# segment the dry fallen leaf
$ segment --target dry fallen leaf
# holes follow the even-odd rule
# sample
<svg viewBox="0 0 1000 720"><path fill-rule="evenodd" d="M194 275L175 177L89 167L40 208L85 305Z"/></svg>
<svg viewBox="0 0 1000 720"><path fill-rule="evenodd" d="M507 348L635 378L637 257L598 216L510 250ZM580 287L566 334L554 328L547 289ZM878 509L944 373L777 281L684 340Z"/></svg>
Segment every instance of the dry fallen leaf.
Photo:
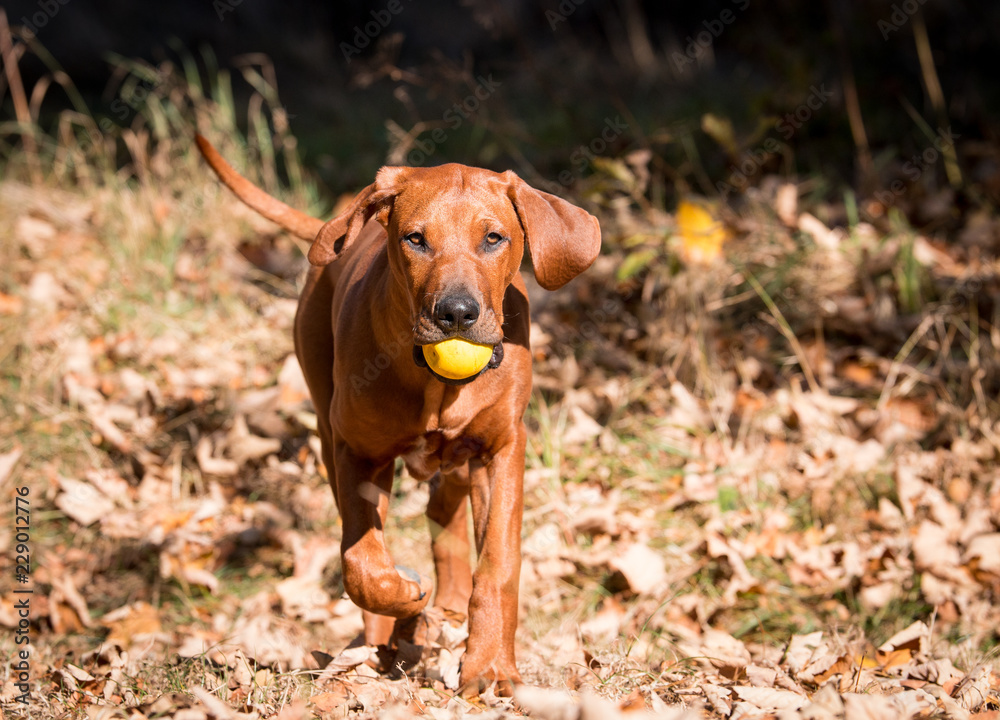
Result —
<svg viewBox="0 0 1000 720"><path fill-rule="evenodd" d="M929 629L923 621L916 621L891 637L878 648L876 659L884 667L892 667L907 664L913 659L925 657L930 633Z"/></svg>
<svg viewBox="0 0 1000 720"><path fill-rule="evenodd" d="M638 594L651 594L664 584L667 578L664 566L664 561L661 555L644 544L634 543L625 548L622 552L610 561L610 568L622 574L630 590Z"/></svg>
<svg viewBox="0 0 1000 720"><path fill-rule="evenodd" d="M739 640L728 633L720 630L709 628L705 632L701 642L703 656L726 677L732 677L751 663L751 656L745 645Z"/></svg>
<svg viewBox="0 0 1000 720"><path fill-rule="evenodd" d="M370 661L374 661L377 657L377 648L365 645L345 649L332 659L323 669L322 677L327 677L344 673Z"/></svg>
<svg viewBox="0 0 1000 720"><path fill-rule="evenodd" d="M51 579L52 588L49 598L50 619L56 632L60 633L69 631L74 632L93 625L86 599L82 595L77 588L72 575L65 573L57 573Z"/></svg>
<svg viewBox="0 0 1000 720"><path fill-rule="evenodd" d="M777 215L781 222L790 227L795 227L798 215L798 189L796 185L792 183L784 183L778 189L775 200L775 210Z"/></svg>
<svg viewBox="0 0 1000 720"><path fill-rule="evenodd" d="M716 712L725 717L729 717L732 711L732 699L730 690L711 683L702 683L701 688L706 698Z"/></svg>
<svg viewBox="0 0 1000 720"><path fill-rule="evenodd" d="M1000 533L989 533L981 535L977 535L970 540L961 560L963 564L969 565L974 564L973 574L983 573L995 576L1000 576Z"/></svg>
<svg viewBox="0 0 1000 720"><path fill-rule="evenodd" d="M0 488L3 488L6 483L23 452L22 447L17 447L6 453L0 454Z"/></svg>
<svg viewBox="0 0 1000 720"><path fill-rule="evenodd" d="M213 444L211 439L206 436L199 439L195 452L199 467L204 474L226 477L235 476L239 470L239 465L235 460L213 456Z"/></svg>
<svg viewBox="0 0 1000 720"><path fill-rule="evenodd" d="M605 642L617 636L620 630L625 611L620 604L612 597L605 601L601 609L580 623L580 632L584 637L592 640Z"/></svg>
<svg viewBox="0 0 1000 720"><path fill-rule="evenodd" d="M807 704L808 698L790 691L767 687L738 686L732 686L732 691L742 700L750 703L761 710L772 711L788 709L798 709Z"/></svg>
<svg viewBox="0 0 1000 720"><path fill-rule="evenodd" d="M598 422L591 417L581 408L576 405L569 409L566 428L561 436L562 442L568 447L576 447L588 442L601 435L604 429Z"/></svg>
<svg viewBox="0 0 1000 720"><path fill-rule="evenodd" d="M102 617L101 622L110 631L106 642L118 642L123 648L127 648L134 642L140 642L160 634L162 629L159 611L148 603L140 601L131 605L109 612Z"/></svg>
<svg viewBox="0 0 1000 720"><path fill-rule="evenodd" d="M803 232L811 235L818 246L826 250L837 250L839 246L844 233L838 230L832 230L816 217L808 213L804 213L798 217L797 226Z"/></svg>
<svg viewBox="0 0 1000 720"><path fill-rule="evenodd" d="M960 554L958 548L951 542L947 530L941 526L926 519L916 529L916 534L912 542L915 565L918 570L928 570L942 577L948 577L949 573L960 565Z"/></svg>
<svg viewBox="0 0 1000 720"><path fill-rule="evenodd" d="M81 480L60 476L58 480L62 492L56 499L56 506L68 516L83 526L88 526L108 515L115 509L115 503L101 493L91 484Z"/></svg>

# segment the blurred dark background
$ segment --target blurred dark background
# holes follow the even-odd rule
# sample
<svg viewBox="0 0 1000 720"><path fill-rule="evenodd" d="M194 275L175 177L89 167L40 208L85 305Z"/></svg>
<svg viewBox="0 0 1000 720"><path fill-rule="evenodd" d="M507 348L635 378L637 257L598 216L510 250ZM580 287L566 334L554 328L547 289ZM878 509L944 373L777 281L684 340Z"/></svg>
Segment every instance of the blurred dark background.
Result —
<svg viewBox="0 0 1000 720"><path fill-rule="evenodd" d="M946 185L945 163L913 164L950 127L967 178L994 201L1000 198L997 60L1000 4L969 0L798 3L791 0L718 0L701 3L607 0L386 0L322 3L299 0L183 0L167 3L138 3L119 0L9 0L4 4L10 24L33 27L37 40L73 80L93 112L119 121L112 108L123 84L119 58L142 58L155 67L189 61L209 76L215 63L232 72L237 109L251 94L238 69L255 64L275 83L306 162L333 192L357 187L384 163L435 164L451 160L517 171L528 178L556 180L568 188L593 171L594 162L645 150L665 182L654 202L668 204L673 192L690 190L709 195L744 190L770 172L814 179L815 193L838 194L847 185L872 198L897 180ZM20 64L28 88L50 70L31 53ZM41 120L66 106L55 87L46 96ZM3 115L13 114L7 94Z"/></svg>

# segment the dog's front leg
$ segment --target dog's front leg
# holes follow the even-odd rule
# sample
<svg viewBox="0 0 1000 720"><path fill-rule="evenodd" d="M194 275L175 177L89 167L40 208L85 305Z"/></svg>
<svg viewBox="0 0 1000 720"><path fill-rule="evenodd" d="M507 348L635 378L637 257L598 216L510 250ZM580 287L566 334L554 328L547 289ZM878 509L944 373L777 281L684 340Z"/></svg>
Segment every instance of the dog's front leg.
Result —
<svg viewBox="0 0 1000 720"><path fill-rule="evenodd" d="M461 684L465 692L476 693L491 682L497 681L500 694L510 694L514 683L520 682L514 655L514 643L518 614L518 589L520 570L520 538L523 509L523 482L526 433L523 423L518 422L510 440L486 465L476 461L471 464L473 521L479 560L473 576L473 588L469 608L469 636L461 672Z"/></svg>
<svg viewBox="0 0 1000 720"><path fill-rule="evenodd" d="M335 442L334 459L336 468L335 479L343 527L342 550L342 572L345 589L354 603L370 613L398 618L412 617L420 613L428 602L432 587L430 581L411 570L395 566L385 544L384 531L393 476L392 461L380 465L356 454L344 442Z"/></svg>

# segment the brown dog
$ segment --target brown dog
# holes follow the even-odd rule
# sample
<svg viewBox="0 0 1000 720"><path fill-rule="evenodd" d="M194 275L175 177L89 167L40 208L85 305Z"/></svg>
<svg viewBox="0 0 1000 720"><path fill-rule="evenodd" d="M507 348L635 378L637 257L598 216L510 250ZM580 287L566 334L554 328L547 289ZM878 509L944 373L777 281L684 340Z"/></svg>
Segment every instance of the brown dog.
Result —
<svg viewBox="0 0 1000 720"><path fill-rule="evenodd" d="M203 137L197 136L198 147L221 180L247 205L312 245L307 256L312 264L295 318L295 348L316 409L323 456L343 524L342 575L347 594L365 612L365 642L385 645L392 634L394 619L417 617L428 602L431 584L411 570L393 565L383 535L396 457L402 456L412 477L432 481L427 515L434 529L432 547L437 581L436 606L469 618L469 634L461 671L461 686L477 690L496 680L506 692L519 678L513 651L517 618L526 430L522 420L532 387L528 299L519 270L526 241L538 283L555 290L589 267L600 250L600 228L595 217L555 196L531 188L510 171L501 174L455 164L428 168L384 167L342 214L324 224L272 198L235 172ZM495 347L490 363L478 376L459 382L445 380L428 369L418 348L454 336ZM466 498L470 500L478 561L471 571Z"/></svg>

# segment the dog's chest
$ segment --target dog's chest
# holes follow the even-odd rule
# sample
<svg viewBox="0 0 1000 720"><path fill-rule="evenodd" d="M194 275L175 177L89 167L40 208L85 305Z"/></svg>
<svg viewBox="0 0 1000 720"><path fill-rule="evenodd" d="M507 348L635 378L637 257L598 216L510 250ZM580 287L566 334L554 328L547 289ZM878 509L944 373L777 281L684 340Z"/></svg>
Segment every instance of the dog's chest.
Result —
<svg viewBox="0 0 1000 720"><path fill-rule="evenodd" d="M405 451L401 455L409 474L417 480L427 480L437 472L447 473L461 468L472 459L480 455L483 448L483 442L476 438L467 436L449 439L439 432L430 432L420 437Z"/></svg>

